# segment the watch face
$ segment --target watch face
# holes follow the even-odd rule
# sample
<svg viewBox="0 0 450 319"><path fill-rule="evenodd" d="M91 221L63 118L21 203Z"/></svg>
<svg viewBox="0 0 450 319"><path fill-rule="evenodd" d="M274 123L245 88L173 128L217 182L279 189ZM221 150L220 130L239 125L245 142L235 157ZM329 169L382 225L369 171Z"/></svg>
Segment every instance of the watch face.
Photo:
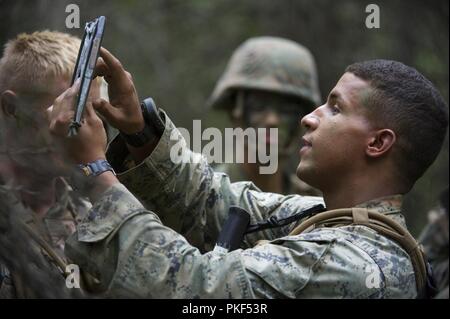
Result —
<svg viewBox="0 0 450 319"><path fill-rule="evenodd" d="M81 169L85 176L90 176L92 172L91 171L89 168L90 167L84 166L82 167L81 168Z"/></svg>

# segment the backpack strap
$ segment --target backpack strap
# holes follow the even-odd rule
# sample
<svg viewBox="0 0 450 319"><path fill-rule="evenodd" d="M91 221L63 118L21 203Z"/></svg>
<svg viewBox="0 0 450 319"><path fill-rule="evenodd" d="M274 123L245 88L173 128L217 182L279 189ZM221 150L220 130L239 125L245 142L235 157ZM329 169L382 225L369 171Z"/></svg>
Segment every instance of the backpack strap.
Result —
<svg viewBox="0 0 450 319"><path fill-rule="evenodd" d="M320 213L308 219L296 227L289 235L297 235L309 230L309 231L316 227L330 224L335 226L356 225L360 225L368 227L399 244L410 256L416 278L417 292L420 297L426 291L427 283L427 274L426 259L420 245L409 232L407 229L392 219L380 213L363 208L347 208L333 210Z"/></svg>
<svg viewBox="0 0 450 319"><path fill-rule="evenodd" d="M22 224L25 230L30 236L40 247L44 251L45 251L59 269L64 278L68 275L64 272L66 272L67 264L54 250L47 242L43 239L27 224L22 222Z"/></svg>

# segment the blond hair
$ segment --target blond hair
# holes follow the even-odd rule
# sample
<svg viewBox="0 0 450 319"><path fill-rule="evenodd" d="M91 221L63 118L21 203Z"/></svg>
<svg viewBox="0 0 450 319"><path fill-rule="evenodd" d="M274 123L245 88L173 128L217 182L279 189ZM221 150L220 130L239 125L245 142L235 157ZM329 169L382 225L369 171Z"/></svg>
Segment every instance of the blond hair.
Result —
<svg viewBox="0 0 450 319"><path fill-rule="evenodd" d="M75 65L80 44L80 39L74 36L64 33L46 30L29 34L24 33L20 34L14 39L9 41L5 46L3 56L0 61L0 92L10 89L17 92L28 93L37 93L45 90L50 78L63 77L70 80Z"/></svg>

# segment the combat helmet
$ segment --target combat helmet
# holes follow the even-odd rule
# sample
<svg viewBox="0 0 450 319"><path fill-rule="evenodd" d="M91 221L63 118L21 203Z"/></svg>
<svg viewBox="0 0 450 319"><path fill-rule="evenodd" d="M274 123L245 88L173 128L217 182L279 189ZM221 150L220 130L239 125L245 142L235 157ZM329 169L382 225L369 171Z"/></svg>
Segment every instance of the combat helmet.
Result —
<svg viewBox="0 0 450 319"><path fill-rule="evenodd" d="M320 104L320 95L318 84L317 73L314 58L308 49L301 45L290 40L274 37L258 37L248 39L235 50L225 70L208 101L209 106L215 108L225 108L233 105L232 99L236 90L241 89L250 89L267 91L299 98L312 108Z"/></svg>

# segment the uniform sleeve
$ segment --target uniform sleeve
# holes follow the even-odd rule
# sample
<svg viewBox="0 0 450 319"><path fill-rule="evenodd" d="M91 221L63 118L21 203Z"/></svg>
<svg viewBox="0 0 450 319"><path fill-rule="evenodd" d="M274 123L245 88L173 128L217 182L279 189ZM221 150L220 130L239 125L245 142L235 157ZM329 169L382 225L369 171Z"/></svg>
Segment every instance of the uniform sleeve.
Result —
<svg viewBox="0 0 450 319"><path fill-rule="evenodd" d="M117 156L120 150L127 150L120 139L112 142L107 156L117 169L119 179L147 208L156 211L164 224L181 233L193 244L203 250L213 247L222 226L228 216L229 207L235 205L244 209L251 215L251 224L266 220L270 216L284 218L323 202L321 198L295 195L287 196L270 193L263 193L251 182L231 183L227 175L223 173L216 173L201 154L193 153L187 146L185 140L165 113L166 128L157 146L151 155L140 164L130 169L124 169L122 164L125 156ZM295 225L259 232L245 237L244 247L249 247L261 239L273 239L286 235Z"/></svg>
<svg viewBox="0 0 450 319"><path fill-rule="evenodd" d="M229 253L223 254L213 251L203 254L196 248L189 244L183 236L163 225L157 215L144 209L140 202L120 183L109 188L93 207L85 220L79 224L77 234L70 238L66 245L66 255L85 272L99 279L108 296L117 297L148 298L242 298L317 297L330 296L357 297L368 292L364 285L364 274L362 270L371 258L365 259L354 247L337 242L335 237L325 233L320 234L280 238L270 243L243 250L239 249Z"/></svg>
<svg viewBox="0 0 450 319"><path fill-rule="evenodd" d="M449 277L449 248L448 217L444 210L440 207L429 212L429 216L434 216L434 219L428 223L421 235L419 240L423 246L428 260L431 264L436 285L439 291L448 287Z"/></svg>

